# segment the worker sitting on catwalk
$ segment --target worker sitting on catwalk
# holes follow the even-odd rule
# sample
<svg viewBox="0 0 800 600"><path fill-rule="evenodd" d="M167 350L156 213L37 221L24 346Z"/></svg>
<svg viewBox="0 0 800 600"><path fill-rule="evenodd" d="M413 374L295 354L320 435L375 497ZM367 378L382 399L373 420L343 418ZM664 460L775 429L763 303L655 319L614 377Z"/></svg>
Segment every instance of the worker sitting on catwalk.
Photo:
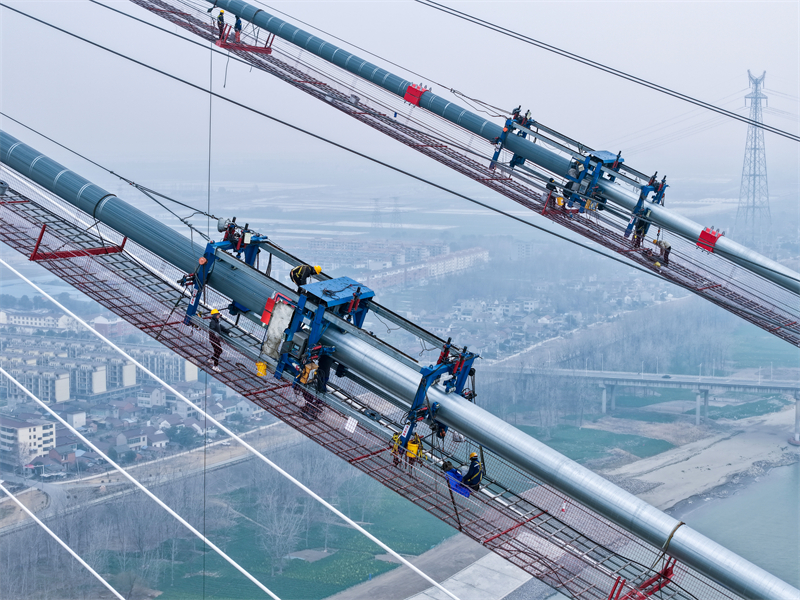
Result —
<svg viewBox="0 0 800 600"><path fill-rule="evenodd" d="M212 369L217 372L220 372L219 363L219 359L222 353L221 335L229 333L229 329L222 327L219 310L213 309L210 314L209 333L209 338L213 351L213 356L207 360L209 363L213 363Z"/></svg>
<svg viewBox="0 0 800 600"><path fill-rule="evenodd" d="M241 42L240 38L242 29L242 22L239 16L237 14L235 17L234 33L235 31L235 41L237 44Z"/></svg>
<svg viewBox="0 0 800 600"><path fill-rule="evenodd" d="M470 463L469 468L466 474L463 478L463 484L466 485L475 491L479 491L483 476L484 476L484 467L478 459L477 453L473 452L470 455Z"/></svg>
<svg viewBox="0 0 800 600"><path fill-rule="evenodd" d="M669 266L669 255L671 251L671 245L668 241L661 239L663 240L654 239L653 242L656 246L660 248L660 255L664 266Z"/></svg>
<svg viewBox="0 0 800 600"><path fill-rule="evenodd" d="M217 24L219 31L219 39L222 40L223 38L225 26L224 14L224 10L220 10L220 12L217 18Z"/></svg>
<svg viewBox="0 0 800 600"><path fill-rule="evenodd" d="M300 265L291 270L290 275L291 281L298 286L298 292L300 291L300 287L306 284L309 277L313 274L320 274L322 270L320 266Z"/></svg>

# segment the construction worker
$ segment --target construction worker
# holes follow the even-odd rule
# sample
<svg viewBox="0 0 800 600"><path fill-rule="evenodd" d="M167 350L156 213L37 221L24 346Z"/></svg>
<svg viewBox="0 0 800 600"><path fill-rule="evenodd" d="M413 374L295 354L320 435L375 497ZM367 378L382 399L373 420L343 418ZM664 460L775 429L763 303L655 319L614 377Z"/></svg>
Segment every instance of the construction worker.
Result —
<svg viewBox="0 0 800 600"><path fill-rule="evenodd" d="M656 246L660 248L660 255L663 260L661 261L664 266L669 266L669 255L671 251L671 245L667 240L662 240L654 239L653 242Z"/></svg>
<svg viewBox="0 0 800 600"><path fill-rule="evenodd" d="M235 42L240 44L240 39L242 28L242 22L238 14L235 18L235 23L234 27L235 35Z"/></svg>
<svg viewBox="0 0 800 600"><path fill-rule="evenodd" d="M213 356L207 361L213 363L212 369L217 372L220 372L219 363L219 359L222 353L221 339L221 335L229 333L229 329L222 327L220 319L220 312L216 309L212 309L210 314L209 333L209 338L213 351Z"/></svg>
<svg viewBox="0 0 800 600"><path fill-rule="evenodd" d="M406 446L406 458L409 468L409 472L413 474L413 468L422 451L422 441L418 434L414 433L411 439L408 440Z"/></svg>
<svg viewBox="0 0 800 600"><path fill-rule="evenodd" d="M478 459L478 454L473 451L470 455L470 465L468 470L463 479L462 483L475 491L479 491L481 482L484 475L484 467Z"/></svg>
<svg viewBox="0 0 800 600"><path fill-rule="evenodd" d="M308 278L313 274L321 274L321 266L316 266L312 267L308 265L301 265L291 270L290 275L291 280L298 286L298 292L300 291L300 287L306 284Z"/></svg>
<svg viewBox="0 0 800 600"><path fill-rule="evenodd" d="M223 41L224 29L225 29L224 10L220 10L219 14L217 18L217 23L219 31L219 39Z"/></svg>
<svg viewBox="0 0 800 600"><path fill-rule="evenodd" d="M392 441L391 450L392 454L393 466L397 467L401 465L400 437L401 437L399 432L396 432L392 437Z"/></svg>

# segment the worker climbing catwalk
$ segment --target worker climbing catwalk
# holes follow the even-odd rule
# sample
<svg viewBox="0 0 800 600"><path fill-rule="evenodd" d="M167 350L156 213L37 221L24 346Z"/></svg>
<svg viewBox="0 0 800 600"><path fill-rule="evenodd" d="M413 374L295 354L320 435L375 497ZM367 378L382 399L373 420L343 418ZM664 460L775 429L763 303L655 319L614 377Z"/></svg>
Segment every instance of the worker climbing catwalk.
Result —
<svg viewBox="0 0 800 600"><path fill-rule="evenodd" d="M306 284L309 277L313 274L321 274L321 266L300 265L291 270L290 275L291 281L298 286L298 292L300 291L300 287Z"/></svg>
<svg viewBox="0 0 800 600"><path fill-rule="evenodd" d="M222 353L221 336L229 333L229 329L224 328L221 323L219 310L213 309L210 314L209 333L209 338L213 351L213 356L207 360L213 364L212 369L216 372L220 372L219 363L219 359Z"/></svg>
<svg viewBox="0 0 800 600"><path fill-rule="evenodd" d="M219 40L223 40L225 25L224 14L224 10L220 10L219 14L217 18L217 24L219 31Z"/></svg>

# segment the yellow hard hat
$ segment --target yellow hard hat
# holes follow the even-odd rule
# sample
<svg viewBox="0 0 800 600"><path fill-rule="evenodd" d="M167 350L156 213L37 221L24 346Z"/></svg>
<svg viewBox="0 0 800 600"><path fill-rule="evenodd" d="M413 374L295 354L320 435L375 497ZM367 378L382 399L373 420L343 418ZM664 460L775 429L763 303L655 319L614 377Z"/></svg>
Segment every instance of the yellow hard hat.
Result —
<svg viewBox="0 0 800 600"><path fill-rule="evenodd" d="M314 269L317 274L320 274L322 270L321 266L315 266Z"/></svg>
<svg viewBox="0 0 800 600"><path fill-rule="evenodd" d="M469 457L471 459L477 458L478 454L476 452L472 452Z"/></svg>
<svg viewBox="0 0 800 600"><path fill-rule="evenodd" d="M657 239L653 239L653 243L655 244L659 241Z"/></svg>
<svg viewBox="0 0 800 600"><path fill-rule="evenodd" d="M660 268L661 266L660 262L655 262L655 266L656 268Z"/></svg>
<svg viewBox="0 0 800 600"><path fill-rule="evenodd" d="M219 314L219 310L217 309L212 309L210 312L211 315Z"/></svg>
<svg viewBox="0 0 800 600"><path fill-rule="evenodd" d="M220 14L224 14L225 11L222 9L220 10Z"/></svg>

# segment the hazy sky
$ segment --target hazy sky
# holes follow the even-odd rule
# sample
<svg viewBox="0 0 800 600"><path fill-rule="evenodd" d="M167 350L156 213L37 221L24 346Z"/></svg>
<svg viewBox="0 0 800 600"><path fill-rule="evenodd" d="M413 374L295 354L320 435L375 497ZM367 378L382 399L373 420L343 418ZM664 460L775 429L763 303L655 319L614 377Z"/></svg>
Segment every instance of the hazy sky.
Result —
<svg viewBox="0 0 800 600"><path fill-rule="evenodd" d="M668 175L674 198L693 197L696 185L713 198L717 182L721 197L738 196L746 126L475 26L412 2L295 1L271 5L469 95L509 109L519 104L532 110L534 118L593 147L622 152L636 169ZM770 106L795 114L794 119L767 115L766 121L797 133L800 33L798 2L561 2L460 2L451 5L529 35L729 109L742 108L748 68L758 74L767 70L767 89L782 93L770 95ZM3 9L0 13L0 102L5 112L134 177L150 178L145 158L165 168L173 164L180 178L206 180L208 164L209 97ZM231 180L230 164L248 164L254 181L318 182L345 185L397 177L287 128L215 100L212 104L212 180ZM440 181L474 190L463 178L277 80L231 61L227 69L224 56L213 60L213 88L220 93ZM210 53L84 1L28 1L9 4L203 86L209 85ZM798 144L767 133L768 165L773 196L796 203ZM94 170L3 118L2 127L86 175L100 178ZM132 3L119 0L107 4L174 30L178 29ZM420 78L388 65L389 70L415 81Z"/></svg>

